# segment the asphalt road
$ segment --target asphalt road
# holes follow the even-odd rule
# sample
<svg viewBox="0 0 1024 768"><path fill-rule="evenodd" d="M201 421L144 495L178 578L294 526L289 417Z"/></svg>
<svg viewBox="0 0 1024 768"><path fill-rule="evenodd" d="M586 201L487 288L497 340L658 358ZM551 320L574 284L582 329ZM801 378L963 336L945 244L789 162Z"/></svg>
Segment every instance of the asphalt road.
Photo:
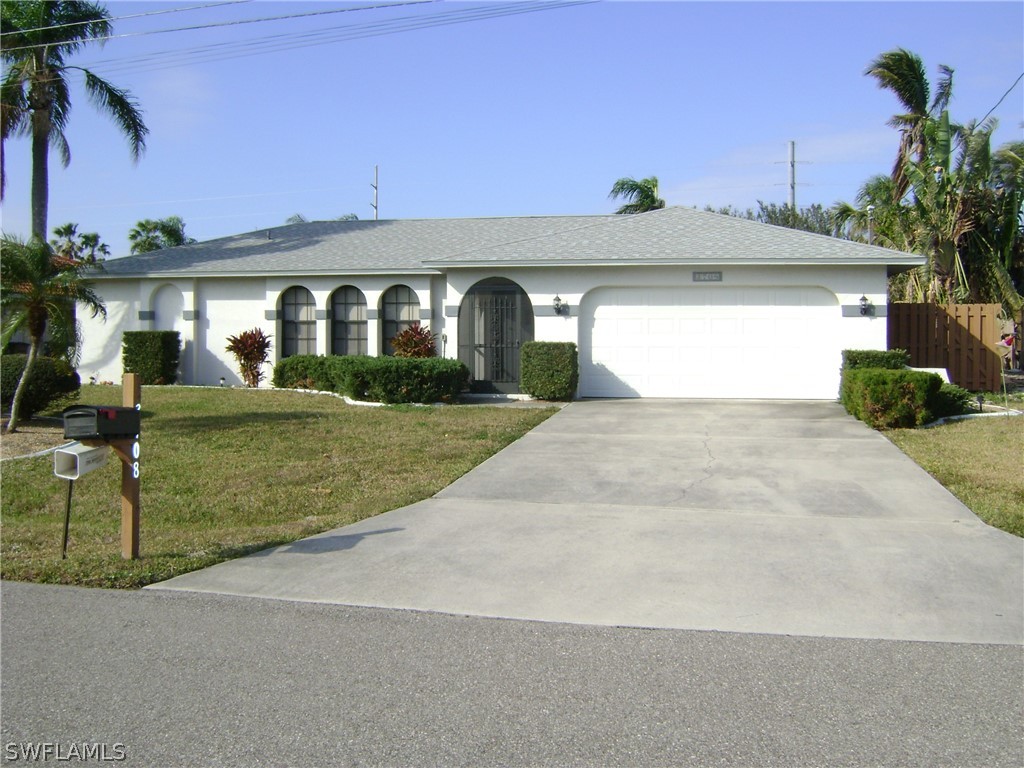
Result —
<svg viewBox="0 0 1024 768"><path fill-rule="evenodd" d="M20 749L49 743L63 755L99 743L124 766L973 766L1023 766L1024 667L1021 646L798 637L681 630L649 630L493 619L179 592L121 592L14 583L2 584L2 762L21 765Z"/></svg>

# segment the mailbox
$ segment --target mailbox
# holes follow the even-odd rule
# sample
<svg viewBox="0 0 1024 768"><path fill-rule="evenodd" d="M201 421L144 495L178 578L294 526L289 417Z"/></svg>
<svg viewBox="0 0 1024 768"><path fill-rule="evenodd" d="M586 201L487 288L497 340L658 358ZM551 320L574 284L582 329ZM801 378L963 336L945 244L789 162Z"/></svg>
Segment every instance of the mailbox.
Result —
<svg viewBox="0 0 1024 768"><path fill-rule="evenodd" d="M57 449L54 453L54 474L59 478L71 480L77 480L83 475L106 464L111 451L109 446L92 447L76 442Z"/></svg>
<svg viewBox="0 0 1024 768"><path fill-rule="evenodd" d="M64 437L79 440L97 440L110 441L136 438L140 431L140 412L134 408L106 406L89 406L72 406L63 410Z"/></svg>

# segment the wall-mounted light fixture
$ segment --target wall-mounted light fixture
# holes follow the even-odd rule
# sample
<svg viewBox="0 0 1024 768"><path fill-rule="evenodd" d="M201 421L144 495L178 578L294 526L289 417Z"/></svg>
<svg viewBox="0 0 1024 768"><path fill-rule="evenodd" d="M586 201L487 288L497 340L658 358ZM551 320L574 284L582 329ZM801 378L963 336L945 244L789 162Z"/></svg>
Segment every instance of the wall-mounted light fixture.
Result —
<svg viewBox="0 0 1024 768"><path fill-rule="evenodd" d="M869 313L870 303L866 296L862 295L859 301L860 313L863 317Z"/></svg>
<svg viewBox="0 0 1024 768"><path fill-rule="evenodd" d="M566 306L557 294L554 298L552 303L553 309L556 315L561 315L563 310Z"/></svg>

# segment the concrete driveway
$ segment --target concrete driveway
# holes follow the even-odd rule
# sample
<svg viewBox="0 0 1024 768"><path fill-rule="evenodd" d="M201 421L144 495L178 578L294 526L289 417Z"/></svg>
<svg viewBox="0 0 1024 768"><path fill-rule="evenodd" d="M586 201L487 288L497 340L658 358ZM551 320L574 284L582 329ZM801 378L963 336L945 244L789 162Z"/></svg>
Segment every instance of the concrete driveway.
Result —
<svg viewBox="0 0 1024 768"><path fill-rule="evenodd" d="M576 402L429 500L307 539L185 575L150 587L294 600L560 622L817 636L1014 644L1024 643L1024 541L986 525L883 437L847 415L838 404L825 402L616 400Z"/></svg>

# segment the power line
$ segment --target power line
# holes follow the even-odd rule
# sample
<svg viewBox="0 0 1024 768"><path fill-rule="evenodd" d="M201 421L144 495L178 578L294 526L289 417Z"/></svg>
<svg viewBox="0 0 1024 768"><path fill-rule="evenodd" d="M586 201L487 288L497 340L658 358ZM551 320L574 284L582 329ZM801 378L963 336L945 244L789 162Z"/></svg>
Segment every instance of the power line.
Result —
<svg viewBox="0 0 1024 768"><path fill-rule="evenodd" d="M522 2L467 8L439 13L426 17L406 16L384 21L339 25L320 30L304 32L280 33L241 41L216 43L185 49L164 50L125 58L106 59L90 62L89 66L105 73L129 70L133 73L151 71L189 64L205 63L386 35L427 28L594 3L599 0L539 0L535 2Z"/></svg>
<svg viewBox="0 0 1024 768"><path fill-rule="evenodd" d="M152 16L206 9L228 5L233 5L251 2L253 0L226 0L222 1L199 6L195 6L173 9L165 9L115 17L111 17L106 21L111 22ZM0 37L75 27L93 23L92 21L81 21L69 23L0 33ZM9 48L8 50L19 50L40 47L40 45ZM110 37L94 38L98 40L106 40Z"/></svg>
<svg viewBox="0 0 1024 768"><path fill-rule="evenodd" d="M295 14L218 22L213 22L206 24L141 32L132 32L93 38L90 41L103 42L108 40L185 31L193 31L221 27L234 26L271 21L277 21L350 12L441 2L443 0L402 0L398 2L352 8L333 9L326 11L317 11ZM47 47L51 42L7 48L6 52L12 52L43 47ZM39 29L57 29L75 25L69 24ZM218 3L207 7L233 3ZM20 34L20 31L6 34ZM236 0L240 2L246 2L249 0ZM76 24L89 23L87 22L77 22Z"/></svg>
<svg viewBox="0 0 1024 768"><path fill-rule="evenodd" d="M1021 80L1024 79L1024 73L1023 71L997 102L986 114L979 122L982 123L992 114L1012 91Z"/></svg>

